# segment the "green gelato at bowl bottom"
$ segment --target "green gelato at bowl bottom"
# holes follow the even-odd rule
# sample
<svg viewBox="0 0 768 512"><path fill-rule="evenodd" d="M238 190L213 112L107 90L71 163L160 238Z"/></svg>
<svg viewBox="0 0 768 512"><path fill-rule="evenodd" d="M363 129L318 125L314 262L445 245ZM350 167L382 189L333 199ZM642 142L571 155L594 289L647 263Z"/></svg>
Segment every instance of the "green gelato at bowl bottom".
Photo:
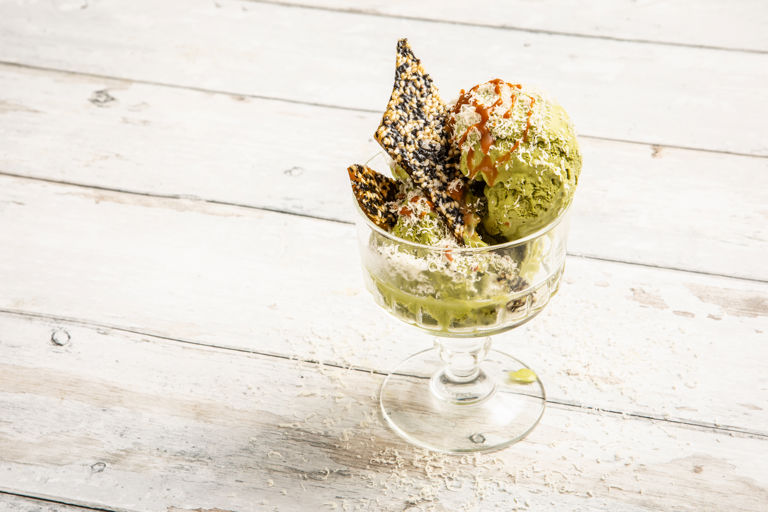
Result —
<svg viewBox="0 0 768 512"><path fill-rule="evenodd" d="M383 241L371 245L370 259L366 260L364 275L367 287L379 305L401 320L440 335L459 337L495 334L516 326L535 315L548 301L551 294L556 290L562 268L558 258L554 261L546 254L552 249L547 235L522 246L510 247L496 253L462 253L448 248L439 250L405 246Z"/></svg>
<svg viewBox="0 0 768 512"><path fill-rule="evenodd" d="M502 295L482 300L478 299L449 297L438 299L434 297L408 293L388 282L378 279L371 274L371 279L383 306L396 316L409 323L414 323L431 330L447 331L466 330L470 332L483 327L493 326L500 321L500 315L510 301L509 295Z"/></svg>

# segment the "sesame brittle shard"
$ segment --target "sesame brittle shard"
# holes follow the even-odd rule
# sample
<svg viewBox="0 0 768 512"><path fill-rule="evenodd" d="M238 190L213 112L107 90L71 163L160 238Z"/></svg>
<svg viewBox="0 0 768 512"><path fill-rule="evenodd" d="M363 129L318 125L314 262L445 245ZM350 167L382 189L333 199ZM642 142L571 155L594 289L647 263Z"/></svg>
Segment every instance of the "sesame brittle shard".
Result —
<svg viewBox="0 0 768 512"><path fill-rule="evenodd" d="M463 243L465 235L464 217L460 201L465 188L465 181L458 168L458 156L450 144L446 121L449 110L440 98L438 91L431 78L424 70L419 60L413 53L406 39L399 39L397 46L396 69L393 91L380 125L375 134L375 138L397 165L404 169L416 186L425 192L447 224L459 243Z"/></svg>
<svg viewBox="0 0 768 512"><path fill-rule="evenodd" d="M390 205L395 200L398 189L398 182L364 165L355 164L348 167L349 176L354 194L361 209L372 222L383 229L391 230L397 220L395 213L391 210Z"/></svg>

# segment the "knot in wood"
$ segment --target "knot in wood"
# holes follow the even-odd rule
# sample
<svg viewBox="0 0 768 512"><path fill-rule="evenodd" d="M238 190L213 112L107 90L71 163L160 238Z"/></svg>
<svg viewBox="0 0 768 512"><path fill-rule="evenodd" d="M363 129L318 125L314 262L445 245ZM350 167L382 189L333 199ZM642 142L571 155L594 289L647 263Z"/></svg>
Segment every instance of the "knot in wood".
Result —
<svg viewBox="0 0 768 512"><path fill-rule="evenodd" d="M51 342L55 345L59 346L63 346L67 345L70 341L71 337L68 331L62 328L57 328L52 331L51 338Z"/></svg>

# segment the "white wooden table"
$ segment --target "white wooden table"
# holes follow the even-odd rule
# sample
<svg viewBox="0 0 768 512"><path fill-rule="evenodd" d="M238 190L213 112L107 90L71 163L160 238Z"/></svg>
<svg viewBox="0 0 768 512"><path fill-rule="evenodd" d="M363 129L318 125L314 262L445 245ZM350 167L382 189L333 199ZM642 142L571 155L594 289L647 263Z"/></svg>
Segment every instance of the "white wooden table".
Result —
<svg viewBox="0 0 768 512"><path fill-rule="evenodd" d="M0 1L0 511L38 511L508 510L768 511L768 5L763 1L646 1L477 3L329 0L299 1L169 0ZM545 87L569 110L580 134L585 163L574 209L565 282L548 309L534 321L495 342L534 366L547 386L549 405L542 422L525 441L490 456L455 457L423 452L402 441L380 421L375 394L385 372L431 340L379 312L362 287L345 168L375 151L372 136L391 89L395 41L406 35L446 96L495 76Z"/></svg>

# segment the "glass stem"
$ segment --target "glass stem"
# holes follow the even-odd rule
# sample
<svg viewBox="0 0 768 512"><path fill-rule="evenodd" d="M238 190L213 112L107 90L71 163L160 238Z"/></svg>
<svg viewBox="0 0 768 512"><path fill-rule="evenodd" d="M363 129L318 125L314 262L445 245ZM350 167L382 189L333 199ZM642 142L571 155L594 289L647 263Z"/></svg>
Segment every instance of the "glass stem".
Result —
<svg viewBox="0 0 768 512"><path fill-rule="evenodd" d="M495 390L495 385L481 369L480 364L488 354L492 342L490 337L485 338L453 339L435 338L435 348L445 366L431 378L431 387L434 394L440 399L457 404L468 404L480 402L492 395Z"/></svg>

